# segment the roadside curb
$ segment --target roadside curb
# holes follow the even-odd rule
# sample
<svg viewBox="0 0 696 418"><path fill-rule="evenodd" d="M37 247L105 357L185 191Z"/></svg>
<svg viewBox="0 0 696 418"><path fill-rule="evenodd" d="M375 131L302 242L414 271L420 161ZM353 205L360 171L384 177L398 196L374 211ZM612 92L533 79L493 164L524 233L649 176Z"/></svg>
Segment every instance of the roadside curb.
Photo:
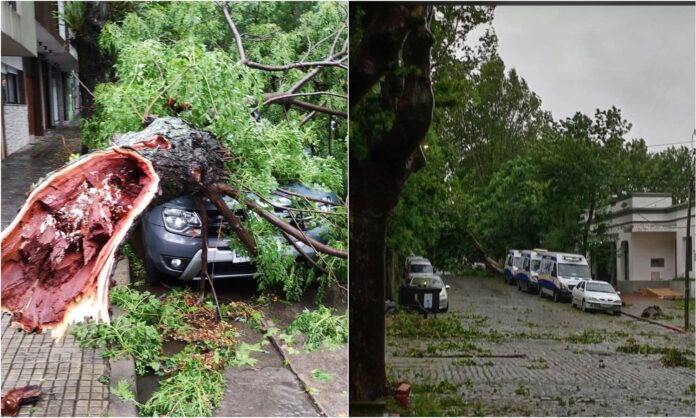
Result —
<svg viewBox="0 0 696 418"><path fill-rule="evenodd" d="M662 323L635 315L622 311L622 314L638 320L644 321L652 324L664 327L673 331L676 332L683 334L687 333L687 331L683 328L667 324Z"/></svg>
<svg viewBox="0 0 696 418"><path fill-rule="evenodd" d="M278 342L273 335L267 335L267 338L279 352L283 358L284 362L297 379L302 385L304 389L310 386L307 381L306 383L297 371L293 366L287 353L283 350ZM316 397L309 391L305 390L306 393L312 401L318 413L322 416L328 416L325 410L321 405ZM267 334L269 328L271 328L264 318L261 321L263 329L262 330L264 334Z"/></svg>
<svg viewBox="0 0 696 418"><path fill-rule="evenodd" d="M119 381L124 380L128 382L133 393L137 396L136 374L135 369L135 362L133 356L129 356L116 359L112 358L107 360L108 367L110 372L110 388L108 414L109 417L138 417L136 406L131 402L125 401L114 395L113 391L117 386ZM130 284L129 261L124 257L118 261L113 278L117 285ZM121 309L112 305L111 309L112 315L112 321L126 313Z"/></svg>

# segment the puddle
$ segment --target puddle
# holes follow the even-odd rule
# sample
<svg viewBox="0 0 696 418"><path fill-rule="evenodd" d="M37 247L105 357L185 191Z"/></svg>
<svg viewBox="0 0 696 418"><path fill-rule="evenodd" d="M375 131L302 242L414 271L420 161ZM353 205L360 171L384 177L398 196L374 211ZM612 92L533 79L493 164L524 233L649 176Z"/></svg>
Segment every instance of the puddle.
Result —
<svg viewBox="0 0 696 418"><path fill-rule="evenodd" d="M159 376L149 373L142 376L136 376L137 396L138 403L146 403L159 388L159 383L168 376ZM166 341L163 346L163 351L166 356L172 356L183 350L186 344L185 342L173 341Z"/></svg>

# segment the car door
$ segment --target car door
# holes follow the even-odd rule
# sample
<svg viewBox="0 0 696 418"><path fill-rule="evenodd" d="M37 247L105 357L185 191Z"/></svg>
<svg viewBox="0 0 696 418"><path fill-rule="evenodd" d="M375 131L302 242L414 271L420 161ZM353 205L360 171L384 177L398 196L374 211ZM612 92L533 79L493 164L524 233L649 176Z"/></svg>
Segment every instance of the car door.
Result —
<svg viewBox="0 0 696 418"><path fill-rule="evenodd" d="M573 290L572 295L574 304L579 305L579 304L583 297L586 282L585 281L581 281Z"/></svg>

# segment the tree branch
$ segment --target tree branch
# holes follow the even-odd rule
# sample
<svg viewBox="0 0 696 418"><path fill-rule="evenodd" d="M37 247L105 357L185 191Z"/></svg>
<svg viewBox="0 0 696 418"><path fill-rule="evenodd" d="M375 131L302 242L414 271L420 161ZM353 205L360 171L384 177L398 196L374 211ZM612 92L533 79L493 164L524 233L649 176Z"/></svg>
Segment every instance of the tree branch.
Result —
<svg viewBox="0 0 696 418"><path fill-rule="evenodd" d="M276 215L265 210L256 202L245 198L244 202L246 206L276 227L308 245L313 246L317 251L341 258L348 258L348 253L342 250L337 249L320 242L310 237L306 237L301 231L276 216ZM207 192L213 195L224 194L234 198L239 201L239 192L225 183L216 183L207 187Z"/></svg>
<svg viewBox="0 0 696 418"><path fill-rule="evenodd" d="M319 61L305 62L301 61L279 66L267 65L248 60L244 50L242 39L235 24L230 15L226 2L222 2L221 7L225 19L233 34L241 62L245 65L251 68L267 71L287 71L294 68L307 69L305 68L338 67L346 70L348 68L337 60L347 54L347 51L329 57L323 61ZM315 46L332 36L333 34L318 42ZM338 34L342 33L342 27Z"/></svg>
<svg viewBox="0 0 696 418"><path fill-rule="evenodd" d="M205 187L205 193L213 204L215 205L230 225L235 233L246 247L251 255L255 257L258 255L257 245L254 239L243 227L240 221L234 213L230 209L215 189L215 185Z"/></svg>

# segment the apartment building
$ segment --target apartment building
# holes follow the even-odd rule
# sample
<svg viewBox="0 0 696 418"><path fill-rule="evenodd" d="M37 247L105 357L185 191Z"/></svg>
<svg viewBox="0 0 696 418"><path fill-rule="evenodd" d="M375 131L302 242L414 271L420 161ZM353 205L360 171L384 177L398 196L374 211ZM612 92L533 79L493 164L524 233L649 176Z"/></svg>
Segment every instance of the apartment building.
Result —
<svg viewBox="0 0 696 418"><path fill-rule="evenodd" d="M0 143L2 159L43 136L48 129L76 120L79 113L79 92L71 72L78 70L78 54L68 41L71 32L57 16L63 9L64 2L1 1L2 43L1 53L2 71L2 139Z"/></svg>

